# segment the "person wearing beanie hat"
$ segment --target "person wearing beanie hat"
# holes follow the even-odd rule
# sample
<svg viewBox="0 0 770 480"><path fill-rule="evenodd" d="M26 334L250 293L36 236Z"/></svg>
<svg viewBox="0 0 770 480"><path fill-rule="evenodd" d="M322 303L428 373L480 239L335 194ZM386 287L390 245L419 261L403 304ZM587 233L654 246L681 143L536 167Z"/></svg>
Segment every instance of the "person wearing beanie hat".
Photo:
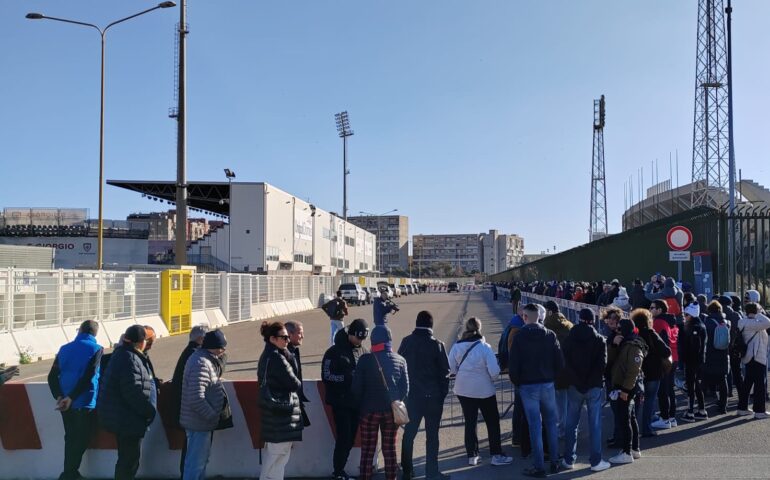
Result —
<svg viewBox="0 0 770 480"><path fill-rule="evenodd" d="M425 474L427 479L436 479L442 477L438 465L439 437L439 427L443 411L444 400L448 392L449 381L448 376L450 371L444 343L433 336L433 317L429 311L420 311L417 316L414 331L403 339L397 352L405 359L410 376L410 389L406 404L411 420L405 427L402 442L401 456L402 478L407 480L413 478L414 472L412 460L414 441L419 429L421 421L425 418L426 449Z"/></svg>
<svg viewBox="0 0 770 480"><path fill-rule="evenodd" d="M142 325L131 325L124 334L124 342L114 350L105 372L97 399L97 410L100 423L104 429L115 434L117 445L117 459L114 477L120 479L134 479L139 466L142 439L156 415L156 409L152 401L152 392L154 388L154 381L147 358L142 352L145 346L146 332Z"/></svg>
<svg viewBox="0 0 770 480"><path fill-rule="evenodd" d="M371 334L372 351L361 356L354 374L352 390L355 398L359 398L361 452L359 472L360 480L370 480L373 475L373 460L376 452L379 432L382 431L382 450L385 461L385 475L388 480L396 479L398 474L396 443L398 427L394 420L392 409L392 401L405 401L409 392L409 378L405 359L390 348L392 338L390 330L385 325L376 325Z"/></svg>
<svg viewBox="0 0 770 480"><path fill-rule="evenodd" d="M607 363L607 349L604 337L598 333L594 327L595 315L591 309L580 309L579 316L580 322L571 329L562 345L565 361L565 369L568 386L567 395L567 413L565 423L565 448L562 462L562 466L567 469L572 469L576 460L577 433L582 407L585 403L588 414L588 426L590 441L590 457L591 471L598 472L610 468L610 464L602 459L602 416L604 373Z"/></svg>
<svg viewBox="0 0 770 480"><path fill-rule="evenodd" d="M335 426L336 438L332 459L333 467L332 477L336 480L345 480L349 478L344 469L347 463L350 452L353 447L359 420L359 407L352 391L352 383L355 371L360 358L367 351L362 342L369 336L369 330L367 322L362 319L355 319L344 329L337 332L334 345L325 351L321 365L322 378L325 388L325 403L331 406Z"/></svg>
<svg viewBox="0 0 770 480"><path fill-rule="evenodd" d="M612 342L620 347L609 351L608 362L611 367L611 378L613 393L610 398L613 403L613 411L617 414L616 421L620 429L621 438L616 439L622 449L619 453L609 459L609 463L618 464L632 463L636 459L642 458L639 443L639 429L634 406L641 392L639 384L643 360L647 353L647 347L643 340L638 336L634 323L628 319L620 319L618 326L618 333Z"/></svg>
<svg viewBox="0 0 770 480"><path fill-rule="evenodd" d="M232 427L232 417L227 396L222 382L223 368L218 358L224 353L227 343L224 333L217 329L206 333L201 347L192 354L186 364L183 377L180 425L185 429L187 448L183 473L183 480L195 480L205 478L206 469L213 440L213 432L219 429Z"/></svg>
<svg viewBox="0 0 770 480"><path fill-rule="evenodd" d="M548 301L545 305L546 311L546 316L543 323L545 327L555 333L558 341L562 345L570 331L573 327L573 323L568 320L560 311L556 303L552 301ZM565 424L567 412L567 390L569 385L565 369L563 368L558 372L555 383L557 412L557 423L560 438L565 436Z"/></svg>
<svg viewBox="0 0 770 480"><path fill-rule="evenodd" d="M169 402L169 418L168 422L170 426L180 428L179 419L181 408L182 386L184 371L187 361L196 350L199 349L203 341L204 337L209 330L209 326L205 324L200 324L192 327L189 336L189 342L178 358L173 374L169 391L171 398ZM184 465L187 447L186 436L183 439L180 462L180 476L184 477Z"/></svg>
<svg viewBox="0 0 770 480"><path fill-rule="evenodd" d="M684 311L684 326L679 335L678 347L679 359L684 364L686 387L689 399L689 407L686 413L682 415L681 420L687 422L694 422L696 418L708 418L705 409L705 403L702 385L703 367L705 360L707 337L706 327L700 317L701 310L697 301L685 306ZM696 397L698 402L698 411L694 413L694 406Z"/></svg>

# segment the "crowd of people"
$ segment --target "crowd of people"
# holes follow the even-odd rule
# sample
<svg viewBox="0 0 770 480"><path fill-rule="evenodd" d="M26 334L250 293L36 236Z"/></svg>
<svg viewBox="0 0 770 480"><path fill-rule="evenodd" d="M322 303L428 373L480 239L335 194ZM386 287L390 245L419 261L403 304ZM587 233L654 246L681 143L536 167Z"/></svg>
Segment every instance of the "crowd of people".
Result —
<svg viewBox="0 0 770 480"><path fill-rule="evenodd" d="M425 470L427 479L448 479L438 468L439 431L446 398L452 385L464 418L464 446L470 467L484 463L476 427L479 410L487 427L490 465L505 466L514 462L503 450L495 381L506 372L514 388L512 441L531 462L522 474L536 478L575 468L580 412L586 407L590 469L597 472L642 458L642 439L665 429L727 413L729 397L737 390L737 416L766 419L769 320L760 305L759 293L751 289L743 300L726 294L710 299L682 291L673 280L656 276L645 285L635 281L630 298L618 281L597 285L560 282L509 285L515 313L503 332L496 350L485 340L481 318L468 317L450 351L433 334L433 316L426 310L417 314L414 330L395 347L387 317L398 308L383 294L372 328L360 317L345 325L346 305L339 296L323 308L330 317L333 342L321 359L323 401L331 408L336 436L330 467L334 480L349 479L345 469L357 433L361 438L360 479L372 479L379 436L387 480L414 478L413 452L415 437L424 420L426 441ZM118 455L114 476L119 480L135 478L140 462L142 440L158 411L159 391L163 388L171 425L186 432L180 460L181 479L204 479L215 431L234 427L224 380L227 340L222 330L193 326L169 383L157 378L149 354L156 334L150 326L130 325L109 355L97 344L98 322L85 320L74 340L60 348L47 378L65 429L63 480L80 480L80 463L97 424L116 435ZM294 445L311 421L305 409L301 350L305 332L301 322L264 321L259 329L265 345L257 365L263 451L260 479L282 479ZM557 299L590 300L600 285L601 294L590 304L604 306L599 317L595 308L580 308L574 324L561 312ZM603 406L609 400L614 428L607 445L618 452L605 460L602 432ZM522 292L554 297L541 304L522 302ZM676 388L687 394L687 408L677 411ZM399 466L397 451L397 431L403 428ZM713 405L706 404L713 392Z"/></svg>

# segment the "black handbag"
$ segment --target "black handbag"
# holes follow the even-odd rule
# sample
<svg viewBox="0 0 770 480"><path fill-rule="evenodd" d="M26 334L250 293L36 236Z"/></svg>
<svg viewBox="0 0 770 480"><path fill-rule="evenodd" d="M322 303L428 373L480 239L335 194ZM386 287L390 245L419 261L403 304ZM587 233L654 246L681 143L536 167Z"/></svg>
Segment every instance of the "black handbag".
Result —
<svg viewBox="0 0 770 480"><path fill-rule="evenodd" d="M291 401L291 396L285 399L274 396L267 382L267 370L268 372L270 358L268 356L264 372L263 380L259 385L259 405L263 410L278 413L292 413L294 409L294 406Z"/></svg>
<svg viewBox="0 0 770 480"><path fill-rule="evenodd" d="M234 427L233 418L232 413L227 394L223 387L224 399L224 403L222 411L220 412L220 416L218 424L215 430L222 430L232 428Z"/></svg>

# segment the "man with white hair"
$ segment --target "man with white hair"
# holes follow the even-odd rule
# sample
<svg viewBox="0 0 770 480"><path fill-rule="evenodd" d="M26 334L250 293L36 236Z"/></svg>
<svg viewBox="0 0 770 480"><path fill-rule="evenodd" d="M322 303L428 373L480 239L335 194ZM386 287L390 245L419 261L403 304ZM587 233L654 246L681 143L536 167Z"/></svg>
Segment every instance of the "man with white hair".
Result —
<svg viewBox="0 0 770 480"><path fill-rule="evenodd" d="M186 363L193 353L201 347L205 336L209 330L209 326L204 324L193 326L189 334L189 342L181 354L177 362L172 379L172 393L174 397L170 404L173 410L171 417L174 425L180 428L179 419L181 408L183 379ZM184 466L187 448L187 439L185 435L182 447L180 465L180 471L182 478L184 475Z"/></svg>

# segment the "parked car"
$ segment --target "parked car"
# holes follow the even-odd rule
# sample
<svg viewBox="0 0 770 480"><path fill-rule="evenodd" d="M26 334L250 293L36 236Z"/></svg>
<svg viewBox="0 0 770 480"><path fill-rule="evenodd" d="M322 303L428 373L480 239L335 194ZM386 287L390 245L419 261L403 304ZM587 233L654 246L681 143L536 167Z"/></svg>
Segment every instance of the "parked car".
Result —
<svg viewBox="0 0 770 480"><path fill-rule="evenodd" d="M393 293L393 296L398 297L400 297L402 293L400 289L394 284L389 284L389 286L391 289Z"/></svg>
<svg viewBox="0 0 770 480"><path fill-rule="evenodd" d="M371 304L372 303L374 298L373 294L369 288L370 287L363 287L363 290L366 296L365 302L363 303L367 304Z"/></svg>
<svg viewBox="0 0 770 480"><path fill-rule="evenodd" d="M445 290L449 293L454 292L459 292L459 287L457 282L449 282L447 286L447 290Z"/></svg>
<svg viewBox="0 0 770 480"><path fill-rule="evenodd" d="M406 287L407 295L411 295L415 293L414 288L411 284L406 284L405 287Z"/></svg>
<svg viewBox="0 0 770 480"><path fill-rule="evenodd" d="M360 305L366 302L366 294L361 286L353 283L346 283L340 285L339 289L342 293L342 298L350 304Z"/></svg>
<svg viewBox="0 0 770 480"><path fill-rule="evenodd" d="M378 283L377 281L377 287L379 291L386 291L389 295L391 298L395 296L395 294L394 290L387 282L383 281L379 281Z"/></svg>
<svg viewBox="0 0 770 480"><path fill-rule="evenodd" d="M380 290L376 287L368 287L368 289L371 295L372 303L374 299L375 298L380 296Z"/></svg>
<svg viewBox="0 0 770 480"><path fill-rule="evenodd" d="M403 296L407 296L408 294L407 289L405 285L399 285L398 288Z"/></svg>

